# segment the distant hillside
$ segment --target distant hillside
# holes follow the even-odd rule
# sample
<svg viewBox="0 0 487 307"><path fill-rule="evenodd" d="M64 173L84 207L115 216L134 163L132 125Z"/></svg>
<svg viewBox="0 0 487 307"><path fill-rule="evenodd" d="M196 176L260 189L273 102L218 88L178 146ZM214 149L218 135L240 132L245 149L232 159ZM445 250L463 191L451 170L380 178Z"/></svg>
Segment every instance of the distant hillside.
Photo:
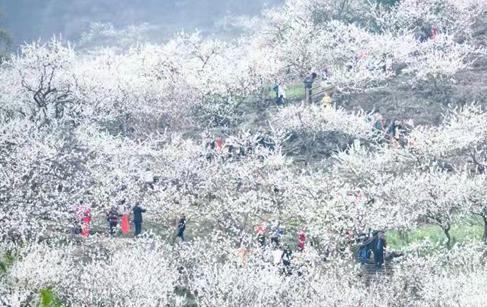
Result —
<svg viewBox="0 0 487 307"><path fill-rule="evenodd" d="M229 15L258 15L266 3L270 6L285 2L281 0L251 0L247 1L231 0L110 0L85 1L65 0L5 0L0 2L0 9L5 12L4 24L10 31L17 45L40 38L47 39L54 34L62 34L66 39L77 40L82 32L86 31L91 22L111 22L117 27L124 27L128 25L147 23L155 27L152 33L154 40L163 40L174 33L183 29L192 31L197 28L205 32L213 32L214 24Z"/></svg>

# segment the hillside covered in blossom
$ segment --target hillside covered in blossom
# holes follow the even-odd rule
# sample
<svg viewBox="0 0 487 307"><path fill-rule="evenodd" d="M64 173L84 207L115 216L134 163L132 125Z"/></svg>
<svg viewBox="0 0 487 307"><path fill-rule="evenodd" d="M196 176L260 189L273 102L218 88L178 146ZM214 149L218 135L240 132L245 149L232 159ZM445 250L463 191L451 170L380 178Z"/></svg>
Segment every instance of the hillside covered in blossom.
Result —
<svg viewBox="0 0 487 307"><path fill-rule="evenodd" d="M27 43L0 63L0 306L381 306L484 306L487 299L487 112L487 2L483 0L288 0L255 16L226 18L225 25L233 34L225 37L194 32L180 32L162 44L145 40L146 26L117 27L97 22L74 43L56 36L46 43Z"/></svg>

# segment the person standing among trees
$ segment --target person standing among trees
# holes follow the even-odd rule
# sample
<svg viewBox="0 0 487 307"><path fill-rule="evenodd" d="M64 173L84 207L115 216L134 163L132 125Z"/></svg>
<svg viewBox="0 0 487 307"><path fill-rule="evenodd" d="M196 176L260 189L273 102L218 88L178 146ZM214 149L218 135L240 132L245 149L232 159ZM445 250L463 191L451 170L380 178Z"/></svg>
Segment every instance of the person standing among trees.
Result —
<svg viewBox="0 0 487 307"><path fill-rule="evenodd" d="M394 118L393 117L389 124L386 130L386 134L390 137L391 141L393 137L394 138L397 131L396 130L398 126L398 121Z"/></svg>
<svg viewBox="0 0 487 307"><path fill-rule="evenodd" d="M80 228L79 233L83 236L89 236L90 232L90 224L92 216L91 214L91 210L90 206L86 205L82 199L79 204L75 209L76 213L75 218L77 221Z"/></svg>
<svg viewBox="0 0 487 307"><path fill-rule="evenodd" d="M80 203L74 206L70 212L71 213L73 213L74 217L74 221L73 234L80 234L81 232L81 221L82 217L80 213L81 211L82 201L80 201Z"/></svg>
<svg viewBox="0 0 487 307"><path fill-rule="evenodd" d="M277 105L280 106L284 105L284 102L287 97L286 96L286 86L280 83L281 82L276 82L276 83L273 88L276 94L276 96L275 100Z"/></svg>
<svg viewBox="0 0 487 307"><path fill-rule="evenodd" d="M374 124L374 128L377 133L382 134L384 132L385 128L385 127L382 115L378 114L376 118L376 120Z"/></svg>
<svg viewBox="0 0 487 307"><path fill-rule="evenodd" d="M107 214L107 220L109 223L110 230L110 234L113 235L115 234L115 230L118 225L118 219L120 216L116 207L114 205Z"/></svg>
<svg viewBox="0 0 487 307"><path fill-rule="evenodd" d="M292 252L288 244L286 244L281 257L282 262L284 266L284 270L283 271L287 276L291 274L291 272L290 268L292 256Z"/></svg>
<svg viewBox="0 0 487 307"><path fill-rule="evenodd" d="M327 92L326 92L322 100L322 103L323 107L327 107L331 105L331 97L329 93Z"/></svg>
<svg viewBox="0 0 487 307"><path fill-rule="evenodd" d="M276 104L280 105L279 104L279 89L280 85L279 82L276 82L273 87L273 89L275 93L275 98Z"/></svg>
<svg viewBox="0 0 487 307"><path fill-rule="evenodd" d="M317 76L317 75L314 71L313 73L304 79L305 97L305 101L306 103L310 103L312 102L311 95L312 97L312 92L313 84Z"/></svg>
<svg viewBox="0 0 487 307"><path fill-rule="evenodd" d="M430 40L436 40L438 38L439 32L439 31L438 27L434 26L433 25L431 33Z"/></svg>
<svg viewBox="0 0 487 307"><path fill-rule="evenodd" d="M302 252L304 250L305 246L306 238L307 240L305 233L301 230L299 231L298 232L298 251Z"/></svg>
<svg viewBox="0 0 487 307"><path fill-rule="evenodd" d="M387 246L386 240L382 231L379 231L370 243L370 249L373 251L374 255L374 262L376 266L377 270L381 268L383 263L384 263L384 256L385 250Z"/></svg>
<svg viewBox="0 0 487 307"><path fill-rule="evenodd" d="M265 246L265 236L268 232L268 230L264 221L263 223L255 227L255 231L257 234L257 240L260 244L261 248Z"/></svg>
<svg viewBox="0 0 487 307"><path fill-rule="evenodd" d="M136 203L133 209L133 213L134 215L133 220L135 227L135 234L136 238L139 234L140 235L142 228L142 224L143 220L142 217L142 213L146 212L146 209L142 209L140 206L139 202L136 202Z"/></svg>
<svg viewBox="0 0 487 307"><path fill-rule="evenodd" d="M278 91L278 105L284 105L287 97L286 95L286 91L287 87L285 85L281 84L279 84Z"/></svg>
<svg viewBox="0 0 487 307"><path fill-rule="evenodd" d="M362 233L361 232L358 239L360 244L359 249L357 256L361 263L361 265L364 265L369 257L370 253L370 244L373 239L374 238L368 238L366 234Z"/></svg>
<svg viewBox="0 0 487 307"><path fill-rule="evenodd" d="M321 72L321 81L327 81L330 76L330 72L328 66L325 66L323 70Z"/></svg>
<svg viewBox="0 0 487 307"><path fill-rule="evenodd" d="M271 244L272 244L277 247L279 247L280 243L280 239L282 235L282 231L283 232L279 221L275 221L273 226L272 226L270 238Z"/></svg>
<svg viewBox="0 0 487 307"><path fill-rule="evenodd" d="M184 233L186 226L186 218L184 214L183 214L180 219L177 228L177 233L176 237L182 238L180 239L183 241L185 241L184 237Z"/></svg>

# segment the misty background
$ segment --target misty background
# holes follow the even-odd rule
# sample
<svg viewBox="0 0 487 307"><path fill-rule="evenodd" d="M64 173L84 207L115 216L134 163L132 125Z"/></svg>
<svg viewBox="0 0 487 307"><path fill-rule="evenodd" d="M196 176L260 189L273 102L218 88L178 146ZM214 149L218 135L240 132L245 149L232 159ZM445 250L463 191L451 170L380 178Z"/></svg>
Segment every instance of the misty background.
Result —
<svg viewBox="0 0 487 307"><path fill-rule="evenodd" d="M139 25L146 24L151 40L159 42L169 39L177 32L184 30L188 32L192 32L198 29L204 34L218 33L224 35L222 28L218 26L225 18L244 15L254 16L259 14L263 8L270 8L278 4L282 4L285 0L0 0L0 10L4 12L0 20L0 27L7 28L13 41L12 48L16 48L23 43L41 39L45 41L49 39L54 35L61 35L66 40L77 41L81 38L81 34L90 31L90 24L94 22L111 23L117 29L121 29L131 25Z"/></svg>

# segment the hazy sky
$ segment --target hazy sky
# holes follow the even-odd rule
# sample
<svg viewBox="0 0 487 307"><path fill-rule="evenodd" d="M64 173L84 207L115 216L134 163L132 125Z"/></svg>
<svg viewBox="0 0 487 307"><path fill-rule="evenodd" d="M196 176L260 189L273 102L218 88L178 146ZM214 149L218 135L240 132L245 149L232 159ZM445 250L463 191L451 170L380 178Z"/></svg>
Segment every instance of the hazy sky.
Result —
<svg viewBox="0 0 487 307"><path fill-rule="evenodd" d="M197 28L204 31L212 31L214 23L229 15L254 15L259 13L265 4L269 6L284 2L284 0L0 0L0 8L3 12L3 18L0 22L1 25L8 28L16 44L39 39L48 39L54 34L62 34L64 38L75 40L79 38L80 33L86 31L90 22L111 22L117 27L122 27L126 25L148 23L155 26L158 37L167 37L183 28L190 30Z"/></svg>

